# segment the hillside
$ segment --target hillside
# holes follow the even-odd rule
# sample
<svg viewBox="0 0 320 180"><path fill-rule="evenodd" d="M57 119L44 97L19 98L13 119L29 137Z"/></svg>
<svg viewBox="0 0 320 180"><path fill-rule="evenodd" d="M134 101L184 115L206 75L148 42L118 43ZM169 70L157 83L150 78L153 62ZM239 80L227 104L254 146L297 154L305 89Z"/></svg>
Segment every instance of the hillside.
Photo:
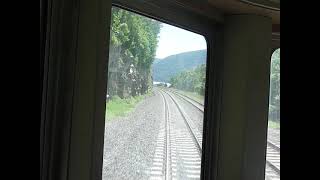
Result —
<svg viewBox="0 0 320 180"><path fill-rule="evenodd" d="M180 53L181 54L172 55L162 59L158 59L154 62L152 66L153 72L153 81L164 82L169 82L170 78L178 73L186 70L190 70L196 67L201 64L205 64L206 62L206 55L207 51L205 50L197 50L199 51L195 51Z"/></svg>

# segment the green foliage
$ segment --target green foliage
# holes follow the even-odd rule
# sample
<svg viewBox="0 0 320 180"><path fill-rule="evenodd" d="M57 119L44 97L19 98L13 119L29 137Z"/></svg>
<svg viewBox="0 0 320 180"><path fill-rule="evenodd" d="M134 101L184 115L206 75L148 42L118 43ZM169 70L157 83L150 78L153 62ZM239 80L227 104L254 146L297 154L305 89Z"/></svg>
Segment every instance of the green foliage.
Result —
<svg viewBox="0 0 320 180"><path fill-rule="evenodd" d="M199 94L200 95L204 95L205 91L205 83L206 73L205 75L206 69L206 65L204 64L197 66L195 69L187 71L184 71L179 73L175 76L170 79L170 82L172 86L173 87L177 89L178 89L191 92L195 92Z"/></svg>
<svg viewBox="0 0 320 180"><path fill-rule="evenodd" d="M158 59L154 62L153 67L153 75L154 81L163 82L169 82L171 77L172 77L183 71L191 70L201 64L205 64L206 62L206 55L207 51L205 50L197 50L199 51L195 51L180 53L181 54L172 55L160 60Z"/></svg>
<svg viewBox="0 0 320 180"><path fill-rule="evenodd" d="M204 104L204 95L199 95L199 94L195 92L191 92L179 90L176 89L177 93L178 91L179 93L189 97L190 98L200 103Z"/></svg>
<svg viewBox="0 0 320 180"><path fill-rule="evenodd" d="M124 98L132 96L135 96L146 93L152 84L151 71L151 66L155 56L158 40L158 35L160 31L160 22L130 12L113 6L112 11L110 51L109 57L108 88L108 94L111 96L119 96L120 98Z"/></svg>
<svg viewBox="0 0 320 180"><path fill-rule="evenodd" d="M269 120L268 124L268 128L277 129L281 128L280 127L280 122L271 120Z"/></svg>
<svg viewBox="0 0 320 180"><path fill-rule="evenodd" d="M269 117L274 121L280 121L280 49L278 49L273 53L271 61L270 89L269 109Z"/></svg>
<svg viewBox="0 0 320 180"><path fill-rule="evenodd" d="M138 103L144 98L144 96L140 96L130 97L122 99L118 96L113 96L110 101L109 100L106 104L106 120L108 120L108 121L116 117L121 117L125 116L133 110L137 104Z"/></svg>

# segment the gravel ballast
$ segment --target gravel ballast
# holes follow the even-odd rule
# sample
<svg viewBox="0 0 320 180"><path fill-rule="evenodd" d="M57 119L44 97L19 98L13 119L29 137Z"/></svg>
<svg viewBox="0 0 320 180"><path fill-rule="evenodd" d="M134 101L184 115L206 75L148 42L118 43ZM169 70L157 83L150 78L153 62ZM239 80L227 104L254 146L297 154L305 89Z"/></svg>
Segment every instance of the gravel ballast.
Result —
<svg viewBox="0 0 320 180"><path fill-rule="evenodd" d="M119 117L106 122L105 127L104 153L103 174L103 180L112 179L148 179L148 175L144 172L152 164L152 160L155 152L157 138L161 121L164 121L164 106L161 97L158 92L153 92L153 95L144 99L136 106L135 110L126 117Z"/></svg>

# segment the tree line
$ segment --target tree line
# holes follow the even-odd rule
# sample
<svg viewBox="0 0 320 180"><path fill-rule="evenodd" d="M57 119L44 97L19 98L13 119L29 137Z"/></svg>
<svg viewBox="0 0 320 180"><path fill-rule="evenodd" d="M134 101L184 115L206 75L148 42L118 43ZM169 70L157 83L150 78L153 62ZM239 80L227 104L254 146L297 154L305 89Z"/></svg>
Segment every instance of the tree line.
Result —
<svg viewBox="0 0 320 180"><path fill-rule="evenodd" d="M161 26L160 22L154 20L146 17L141 16L119 8L113 7L112 12L111 28L108 73L108 85L107 83L108 94L110 97L117 96L123 98L145 94L152 86L151 66L155 56L158 40L158 36Z"/></svg>
<svg viewBox="0 0 320 180"><path fill-rule="evenodd" d="M274 121L280 121L280 49L278 49L273 53L271 61L270 89L269 106L269 118Z"/></svg>
<svg viewBox="0 0 320 180"><path fill-rule="evenodd" d="M205 94L205 90L206 70L206 66L205 64L201 64L194 69L193 70L183 71L172 77L171 77L170 81L171 87L182 90L191 92L195 92L199 94L199 95L203 95Z"/></svg>
<svg viewBox="0 0 320 180"><path fill-rule="evenodd" d="M205 63L192 70L186 71L181 72L171 78L170 82L173 88L191 92L196 92L201 95L204 95L205 91L205 73L206 68ZM270 74L270 86L269 107L269 116L270 120L275 121L280 121L280 49L277 49L272 56Z"/></svg>

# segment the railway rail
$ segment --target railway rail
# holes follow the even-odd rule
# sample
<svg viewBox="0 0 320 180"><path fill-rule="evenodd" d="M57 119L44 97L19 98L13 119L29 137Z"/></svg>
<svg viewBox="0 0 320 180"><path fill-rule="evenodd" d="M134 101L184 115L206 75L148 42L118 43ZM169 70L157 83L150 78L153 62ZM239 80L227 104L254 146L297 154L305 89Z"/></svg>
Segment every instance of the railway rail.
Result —
<svg viewBox="0 0 320 180"><path fill-rule="evenodd" d="M164 125L165 129L165 135L160 135L164 137L163 144L164 149L160 150L164 155L162 156L164 160L163 164L164 174L160 174L167 179L200 179L201 167L202 138L195 128L191 120L185 112L182 106L178 103L173 95L168 92L159 89L158 91L162 97L163 101L164 101L165 117ZM154 178L158 178L155 175Z"/></svg>
<svg viewBox="0 0 320 180"><path fill-rule="evenodd" d="M267 154L266 161L268 165L280 175L280 147L276 146L275 144L268 140L267 145Z"/></svg>
<svg viewBox="0 0 320 180"><path fill-rule="evenodd" d="M280 147L278 146L274 143L269 140L267 142L267 153L266 162L279 176L280 174ZM167 90L175 94L183 99L187 102L194 106L195 108L199 109L202 113L204 112L204 108L203 104L202 104L187 96L176 91L172 90Z"/></svg>
<svg viewBox="0 0 320 180"><path fill-rule="evenodd" d="M204 105L201 103L189 97L174 90L167 90L173 93L187 101L195 107L201 111L204 112Z"/></svg>

